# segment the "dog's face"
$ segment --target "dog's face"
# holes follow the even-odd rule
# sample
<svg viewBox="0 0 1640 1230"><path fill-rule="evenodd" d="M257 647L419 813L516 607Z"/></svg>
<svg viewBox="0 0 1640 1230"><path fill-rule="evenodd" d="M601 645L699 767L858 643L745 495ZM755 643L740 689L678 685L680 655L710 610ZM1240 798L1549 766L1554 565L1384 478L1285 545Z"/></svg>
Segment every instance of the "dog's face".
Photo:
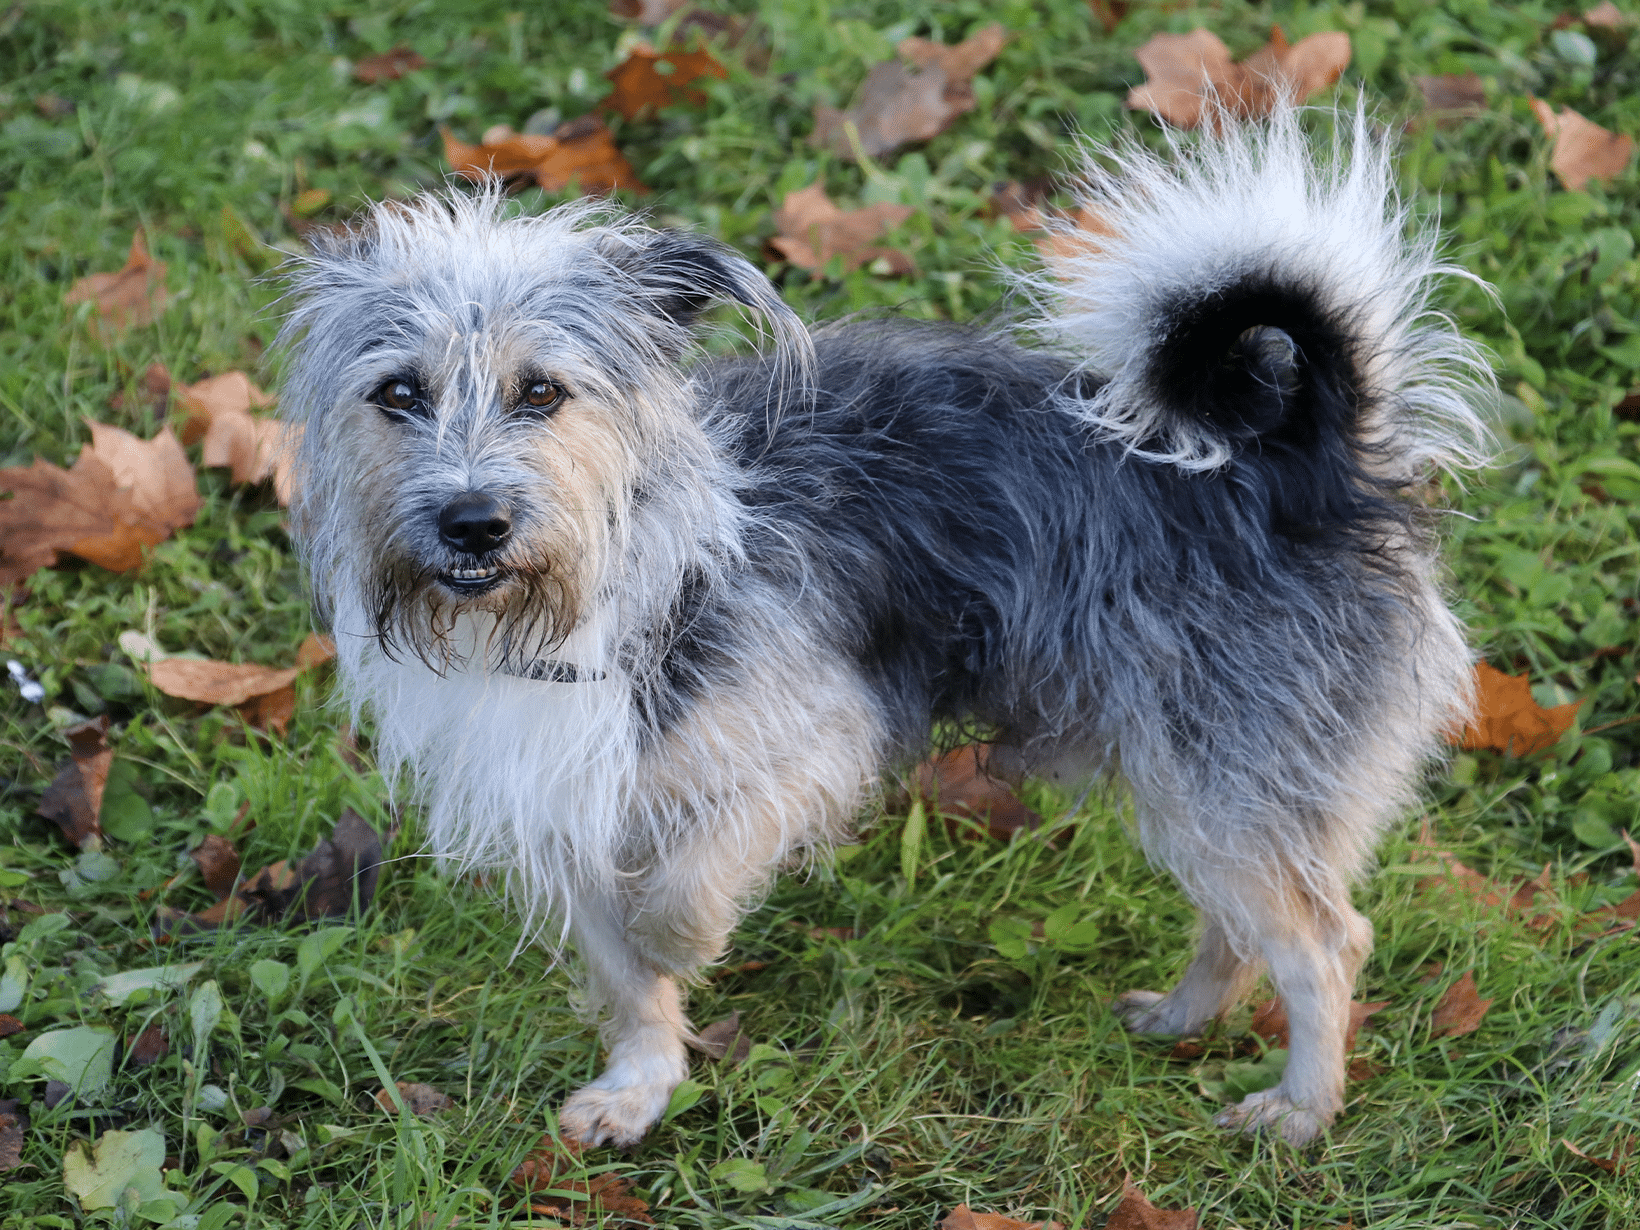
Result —
<svg viewBox="0 0 1640 1230"><path fill-rule="evenodd" d="M510 652L532 653L563 640L597 599L605 566L619 544L635 494L691 446L700 429L682 365L694 319L714 298L738 299L783 334L798 328L765 279L743 259L708 241L625 225L606 225L585 205L538 217L505 219L493 195L378 208L362 228L330 240L301 268L286 334L293 344L293 367L284 398L285 414L305 421L293 513L322 607L352 606L390 653L402 646L440 668L451 651L444 640L463 610L491 611Z"/></svg>

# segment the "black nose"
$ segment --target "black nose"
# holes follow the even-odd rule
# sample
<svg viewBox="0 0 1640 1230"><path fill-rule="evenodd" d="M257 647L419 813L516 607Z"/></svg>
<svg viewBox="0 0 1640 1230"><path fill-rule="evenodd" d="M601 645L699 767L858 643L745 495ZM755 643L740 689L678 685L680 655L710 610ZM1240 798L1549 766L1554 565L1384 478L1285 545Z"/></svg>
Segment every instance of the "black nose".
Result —
<svg viewBox="0 0 1640 1230"><path fill-rule="evenodd" d="M509 511L503 503L487 493L468 491L452 499L439 514L438 524L441 537L446 544L458 550L475 555L482 555L497 549L507 541L512 529Z"/></svg>

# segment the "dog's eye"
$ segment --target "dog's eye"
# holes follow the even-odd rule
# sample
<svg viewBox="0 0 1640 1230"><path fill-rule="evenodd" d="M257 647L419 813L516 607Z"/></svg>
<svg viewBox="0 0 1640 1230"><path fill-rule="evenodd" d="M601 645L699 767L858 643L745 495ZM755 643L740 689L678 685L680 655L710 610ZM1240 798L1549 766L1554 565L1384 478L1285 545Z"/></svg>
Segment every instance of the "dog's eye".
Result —
<svg viewBox="0 0 1640 1230"><path fill-rule="evenodd" d="M550 380L541 379L530 382L524 387L523 398L523 406L532 410L541 411L553 409L567 395L563 387Z"/></svg>
<svg viewBox="0 0 1640 1230"><path fill-rule="evenodd" d="M383 383L372 396L372 401L389 412L403 413L416 411L421 402L420 391L414 382L401 378L394 378Z"/></svg>

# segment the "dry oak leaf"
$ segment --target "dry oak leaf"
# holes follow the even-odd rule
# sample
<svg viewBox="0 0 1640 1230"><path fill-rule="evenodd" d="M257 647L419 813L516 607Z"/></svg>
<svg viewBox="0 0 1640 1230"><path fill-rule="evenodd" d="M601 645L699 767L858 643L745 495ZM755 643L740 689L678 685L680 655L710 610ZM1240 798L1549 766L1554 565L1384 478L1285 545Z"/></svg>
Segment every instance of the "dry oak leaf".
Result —
<svg viewBox="0 0 1640 1230"><path fill-rule="evenodd" d="M144 326L152 323L166 306L167 294L164 284L166 264L152 259L147 250L141 228L134 232L126 265L116 272L92 274L75 282L65 296L65 303L72 306L84 302L94 303L96 311L92 329L106 342L129 326Z"/></svg>
<svg viewBox="0 0 1640 1230"><path fill-rule="evenodd" d="M252 409L273 405L274 398L257 387L243 372L235 370L188 385L176 383L172 390L184 417L181 434L183 444L202 443L202 463L211 467L229 467L234 482L255 483L272 477L280 504L289 504L294 436L290 424L251 414Z"/></svg>
<svg viewBox="0 0 1640 1230"><path fill-rule="evenodd" d="M57 823L69 840L84 851L100 848L102 835L99 818L104 791L114 754L106 741L109 724L105 714L68 728L63 733L70 746L71 756L61 764L52 782L42 795L37 811L42 816Z"/></svg>
<svg viewBox="0 0 1640 1230"><path fill-rule="evenodd" d="M1063 1225L1055 1221L1043 1221L1027 1223L999 1214L974 1212L964 1203L959 1205L938 1224L938 1230L1066 1230Z"/></svg>
<svg viewBox="0 0 1640 1230"><path fill-rule="evenodd" d="M847 212L832 202L819 182L787 195L773 217L780 234L769 241L771 247L794 266L815 271L824 269L834 257L841 257L845 272L881 258L895 274L911 273L915 267L909 256L897 249L873 245L875 240L907 219L914 211L908 207L882 202Z"/></svg>
<svg viewBox="0 0 1640 1230"><path fill-rule="evenodd" d="M990 748L983 745L965 745L918 765L911 782L911 788L944 815L972 817L983 822L990 836L1006 842L1018 830L1035 830L1043 824L1043 817L1022 803L1008 784L989 775L986 768Z"/></svg>
<svg viewBox="0 0 1640 1230"><path fill-rule="evenodd" d="M1633 154L1634 143L1631 138L1610 132L1564 105L1557 114L1548 103L1534 97L1529 100L1532 109L1547 135L1554 143L1549 165L1569 191L1582 191L1591 179L1610 180L1625 170Z"/></svg>
<svg viewBox="0 0 1640 1230"><path fill-rule="evenodd" d="M687 52L676 50L657 52L647 45L639 44L624 61L605 75L615 88L601 105L617 112L629 122L642 114L677 104L700 106L706 102L705 91L690 84L704 78L727 79L727 70L706 50ZM656 65L664 65L668 71L660 71Z"/></svg>
<svg viewBox="0 0 1640 1230"><path fill-rule="evenodd" d="M365 84L375 84L379 82L397 80L407 73L426 66L426 59L408 46L399 45L386 52L360 60L354 66L353 75L356 80Z"/></svg>
<svg viewBox="0 0 1640 1230"><path fill-rule="evenodd" d="M1475 1032L1494 1000L1480 998L1472 971L1468 971L1446 991L1434 1010L1431 1019L1431 1037L1455 1037Z"/></svg>
<svg viewBox="0 0 1640 1230"><path fill-rule="evenodd" d="M927 140L944 131L958 117L976 106L971 80L975 73L995 59L1008 37L1002 26L994 23L975 32L960 44L950 46L915 37L904 39L896 48L902 60L874 64L845 112L825 105L815 106L812 142L846 159L853 159L858 151L874 158L910 142Z"/></svg>
<svg viewBox="0 0 1640 1230"><path fill-rule="evenodd" d="M1462 732L1459 745L1467 750L1490 749L1518 756L1530 755L1553 745L1569 730L1582 700L1545 709L1532 698L1529 680L1523 676L1510 676L1481 661L1475 668L1476 709L1473 723Z"/></svg>
<svg viewBox="0 0 1640 1230"><path fill-rule="evenodd" d="M1176 127L1193 128L1221 109L1234 117L1257 117L1270 114L1283 98L1301 102L1336 83L1351 59L1352 49L1348 35L1341 32L1318 32L1289 45L1279 26L1273 28L1270 43L1240 63L1232 63L1227 46L1215 35L1201 27L1186 34L1158 33L1133 53L1146 73L1146 83L1130 90L1125 104L1132 110L1147 109Z"/></svg>
<svg viewBox="0 0 1640 1230"><path fill-rule="evenodd" d="M451 1108L456 1104L449 1096L430 1086L414 1082L399 1081L394 1083L400 1096L407 1108L417 1117L426 1117ZM383 1086L374 1096L376 1103L387 1113L396 1115L398 1109L391 1093Z"/></svg>
<svg viewBox="0 0 1640 1230"><path fill-rule="evenodd" d="M446 158L456 172L475 183L491 175L507 180L532 178L544 191L558 192L577 182L583 193L604 193L619 189L647 192L616 145L607 126L597 116L587 115L561 124L551 135L517 134L503 127L486 132L479 146L458 141L447 128L441 128Z"/></svg>
<svg viewBox="0 0 1640 1230"><path fill-rule="evenodd" d="M1121 1200L1107 1220L1105 1230L1197 1230L1199 1222L1195 1209L1173 1210L1162 1209L1153 1205L1129 1178L1125 1178Z"/></svg>

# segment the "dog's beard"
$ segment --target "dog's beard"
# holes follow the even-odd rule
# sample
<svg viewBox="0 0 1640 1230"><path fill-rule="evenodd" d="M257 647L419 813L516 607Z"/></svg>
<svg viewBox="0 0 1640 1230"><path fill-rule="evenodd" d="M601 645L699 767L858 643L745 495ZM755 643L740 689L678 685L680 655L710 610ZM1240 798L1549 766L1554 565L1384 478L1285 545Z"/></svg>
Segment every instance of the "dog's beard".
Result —
<svg viewBox="0 0 1640 1230"><path fill-rule="evenodd" d="M409 558L385 561L367 583L365 597L369 621L384 654L395 661L406 654L419 658L438 674L463 664L519 673L536 660L560 646L580 622L584 611L581 579L575 568L556 568L538 561L505 564L501 579L490 589L471 594L455 593L440 579L451 570ZM488 627L484 641L476 646L458 631L466 615L478 616Z"/></svg>

